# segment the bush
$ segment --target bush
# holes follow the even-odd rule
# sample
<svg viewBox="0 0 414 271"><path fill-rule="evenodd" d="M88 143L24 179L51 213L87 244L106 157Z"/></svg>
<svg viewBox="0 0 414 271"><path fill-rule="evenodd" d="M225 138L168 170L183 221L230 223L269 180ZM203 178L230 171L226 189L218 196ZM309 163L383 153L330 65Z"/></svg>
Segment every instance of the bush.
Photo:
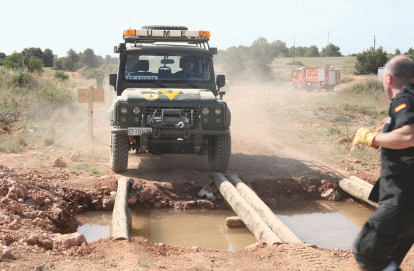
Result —
<svg viewBox="0 0 414 271"><path fill-rule="evenodd" d="M355 64L355 72L353 72L357 75L368 74L377 74L378 72L378 68L383 66L387 63L388 59L387 54L383 49L382 47L381 47L376 50L372 48L369 50L362 53L357 54L356 58L357 62Z"/></svg>
<svg viewBox="0 0 414 271"><path fill-rule="evenodd" d="M28 66L28 70L31 72L43 72L43 59L41 59L37 57L31 56L29 59Z"/></svg>
<svg viewBox="0 0 414 271"><path fill-rule="evenodd" d="M54 78L63 80L67 80L69 77L70 76L66 74L62 71L55 71L53 77L54 75Z"/></svg>
<svg viewBox="0 0 414 271"><path fill-rule="evenodd" d="M366 82L353 85L349 90L349 93L360 94L364 93L367 94L374 94L381 93L382 95L383 89L383 83L377 80L371 79L372 80L367 80Z"/></svg>
<svg viewBox="0 0 414 271"><path fill-rule="evenodd" d="M37 86L37 82L33 75L26 70L21 70L17 72L17 73L13 75L11 79L11 83L13 86L17 86L23 88L33 89Z"/></svg>
<svg viewBox="0 0 414 271"><path fill-rule="evenodd" d="M24 66L24 60L22 54L18 53L13 53L13 54L5 58L3 62L3 66L7 69L16 69L23 68Z"/></svg>

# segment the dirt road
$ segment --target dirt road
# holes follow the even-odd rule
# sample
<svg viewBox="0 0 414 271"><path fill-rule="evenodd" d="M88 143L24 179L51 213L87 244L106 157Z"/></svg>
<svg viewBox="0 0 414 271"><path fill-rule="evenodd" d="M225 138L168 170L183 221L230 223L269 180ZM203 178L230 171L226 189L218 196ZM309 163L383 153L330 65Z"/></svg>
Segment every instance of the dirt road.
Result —
<svg viewBox="0 0 414 271"><path fill-rule="evenodd" d="M242 251L233 252L208 250L196 247L190 248L171 247L164 244L154 244L142 237L136 238L132 243L107 239L77 246L56 242L52 234L57 231L64 233L61 228L49 229L47 225L65 225L65 229L77 209L105 208L116 190L116 180L120 176L109 171L109 153L110 131L109 122L105 116L111 101L110 97L105 105L97 105L94 115L104 114L93 122L95 139L92 144L85 133L86 129L81 129L24 168L1 186L0 210L1 214L0 239L3 247L0 270L158 270L162 269L171 270L356 270L357 266L349 250L328 250L304 244L287 244L268 246L258 243ZM292 93L284 86L261 85L240 83L233 86L225 97L232 111L232 157L228 172L237 174L247 183L265 179L267 184L281 178L304 179L302 186L309 184L306 180L323 180L332 181L349 173L333 160L325 155L331 144L309 141L307 135L302 133L302 123L293 114L289 102L293 99L306 101L308 95L318 95L322 98L330 93ZM168 155L158 156L146 155L140 156L130 153L129 171L121 175L133 178L136 196L140 199L149 194L148 198L140 203L141 208L151 207L158 203L162 207L176 207L184 200L194 199L202 186L210 185L206 156L190 156ZM31 150L20 153L0 154L1 177L38 154L40 150ZM53 160L60 157L69 165L61 169L51 167ZM13 197L10 191L16 186L27 192L24 196ZM412 270L414 259L412 252L402 266L406 269ZM71 162L69 158L74 151L80 152L81 158L79 162ZM44 223L39 222L33 223L35 216L29 217L29 212L35 212ZM215 207L224 206L217 200ZM267 191L273 187L264 187ZM59 216L60 210L65 215ZM317 189L315 195L321 194ZM13 209L7 206L18 206Z"/></svg>

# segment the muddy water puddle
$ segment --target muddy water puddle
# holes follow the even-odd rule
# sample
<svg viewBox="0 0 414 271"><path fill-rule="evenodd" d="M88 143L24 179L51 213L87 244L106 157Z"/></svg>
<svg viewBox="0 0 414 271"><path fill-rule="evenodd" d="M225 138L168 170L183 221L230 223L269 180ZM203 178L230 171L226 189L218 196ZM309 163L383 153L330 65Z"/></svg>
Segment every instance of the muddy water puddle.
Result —
<svg viewBox="0 0 414 271"><path fill-rule="evenodd" d="M369 217L375 211L365 206L354 202L340 202L318 201L308 201L304 202L299 202L280 205L273 211L282 222L294 232L299 239L306 243L316 245L320 247L332 249L334 248L343 249L350 249L354 240L360 229Z"/></svg>
<svg viewBox="0 0 414 271"><path fill-rule="evenodd" d="M182 211L167 209L155 209L146 211L136 212L132 211L133 215L131 236L142 236L156 243L162 243L172 246L191 247L195 246L222 251L227 250L240 250L251 244L256 242L255 237L246 228L240 229L230 229L226 227L225 222L226 217L236 215L232 210L192 210ZM358 203L317 201L305 201L278 205L274 210L277 217L289 227L303 242L316 245L320 247L346 249L351 248L352 242L362 225L374 211ZM77 216L80 225L77 231L85 235L89 243L102 238L110 238L110 227L112 220L112 211L95 211L81 214Z"/></svg>

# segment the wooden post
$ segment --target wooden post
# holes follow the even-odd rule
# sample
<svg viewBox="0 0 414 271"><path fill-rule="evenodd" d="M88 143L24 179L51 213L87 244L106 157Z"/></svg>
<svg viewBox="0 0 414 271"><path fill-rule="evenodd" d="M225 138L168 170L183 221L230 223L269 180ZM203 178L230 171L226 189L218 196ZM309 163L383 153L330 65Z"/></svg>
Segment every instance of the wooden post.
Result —
<svg viewBox="0 0 414 271"><path fill-rule="evenodd" d="M259 214L253 209L240 194L237 190L222 174L218 173L214 173L213 178L216 186L220 192L235 212L243 221L259 242L260 241L265 242L269 245L278 244L283 243L280 239L269 227L263 220Z"/></svg>
<svg viewBox="0 0 414 271"><path fill-rule="evenodd" d="M93 139L93 88L94 90L93 86L90 86L90 91L91 95L89 95L88 108L89 114L88 129L88 133L91 139Z"/></svg>
<svg viewBox="0 0 414 271"><path fill-rule="evenodd" d="M93 138L93 103L103 103L104 101L104 89L96 89L95 90L93 86L90 86L89 89L79 89L78 92L78 103L88 103L88 135L89 135L92 140Z"/></svg>
<svg viewBox="0 0 414 271"><path fill-rule="evenodd" d="M248 187L243 181L239 179L237 175L232 174L227 177L230 181L236 188L243 197L257 212L263 219L272 230L282 241L292 243L301 243L301 240L281 221L277 217L269 207L257 196L255 192Z"/></svg>
<svg viewBox="0 0 414 271"><path fill-rule="evenodd" d="M132 214L128 209L128 189L130 182L130 178L123 177L118 180L118 184L116 197L112 217L112 237L116 240L126 240L130 241L130 227L131 219L128 217Z"/></svg>

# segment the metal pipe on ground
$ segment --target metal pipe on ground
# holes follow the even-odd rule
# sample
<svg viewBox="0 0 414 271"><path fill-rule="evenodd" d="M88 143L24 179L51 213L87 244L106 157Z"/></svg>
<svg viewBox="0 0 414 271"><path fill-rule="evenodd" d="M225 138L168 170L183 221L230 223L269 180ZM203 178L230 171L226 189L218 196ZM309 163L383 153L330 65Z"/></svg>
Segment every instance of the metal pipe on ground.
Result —
<svg viewBox="0 0 414 271"><path fill-rule="evenodd" d="M378 204L368 199L370 193L373 187L374 186L370 184L357 177L353 176L352 175L349 179L345 178L341 179L339 182L340 187L346 192L354 197L359 199L373 206L378 208Z"/></svg>
<svg viewBox="0 0 414 271"><path fill-rule="evenodd" d="M213 179L217 188L235 212L243 221L258 241L266 242L269 245L282 243L281 239L275 234L265 222L262 218L244 198L240 194L234 186L225 178L223 174L217 173L213 173Z"/></svg>
<svg viewBox="0 0 414 271"><path fill-rule="evenodd" d="M300 239L281 221L277 217L271 209L257 196L255 192L248 187L236 174L232 174L228 176L229 181L233 184L241 195L257 212L271 229L283 242L296 243L302 243Z"/></svg>
<svg viewBox="0 0 414 271"><path fill-rule="evenodd" d="M131 213L128 207L128 191L130 183L130 178L123 177L118 180L118 184L116 197L112 217L112 237L116 240L126 240L130 241L130 231Z"/></svg>

